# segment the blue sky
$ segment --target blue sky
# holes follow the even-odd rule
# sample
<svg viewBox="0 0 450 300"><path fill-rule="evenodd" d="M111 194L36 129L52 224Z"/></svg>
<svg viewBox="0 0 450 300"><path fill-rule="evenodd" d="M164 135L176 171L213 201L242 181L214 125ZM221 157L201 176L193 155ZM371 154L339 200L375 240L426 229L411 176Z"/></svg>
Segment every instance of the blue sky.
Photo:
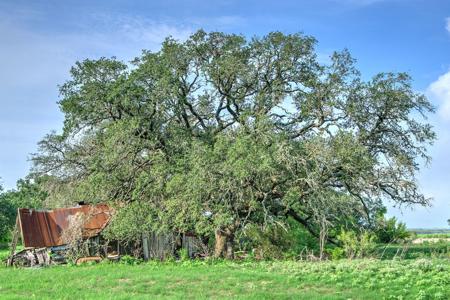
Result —
<svg viewBox="0 0 450 300"><path fill-rule="evenodd" d="M450 214L450 1L416 0L395 0L241 1L225 0L217 1L39 1L1 0L0 5L0 174L4 188L14 188L16 180L26 175L30 167L29 154L36 151L36 144L48 131L61 129L63 117L57 106L58 94L57 85L67 80L69 68L79 59L115 56L128 62L140 53L142 49L157 50L162 40L169 35L182 39L199 28L244 34L248 36L262 35L275 30L291 33L300 31L317 38L319 58L325 60L332 51L348 48L358 62L358 66L367 79L379 71L407 71L413 76L415 89L426 94L437 108L437 113L428 119L434 126L439 139L430 150L433 160L430 166L425 166L419 175L420 186L426 195L434 198L432 207L399 210L387 203L390 215L396 215L410 227L445 227Z"/></svg>

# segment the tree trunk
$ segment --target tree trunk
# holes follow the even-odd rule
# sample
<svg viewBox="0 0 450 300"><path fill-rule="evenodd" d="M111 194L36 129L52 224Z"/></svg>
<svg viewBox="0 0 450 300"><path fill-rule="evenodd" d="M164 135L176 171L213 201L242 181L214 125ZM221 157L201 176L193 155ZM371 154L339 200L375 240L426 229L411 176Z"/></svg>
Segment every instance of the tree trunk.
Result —
<svg viewBox="0 0 450 300"><path fill-rule="evenodd" d="M325 245L327 240L328 230L327 226L326 221L322 220L320 226L319 240L319 244L320 252L319 259L322 260L324 259L324 251Z"/></svg>
<svg viewBox="0 0 450 300"><path fill-rule="evenodd" d="M234 232L232 232L230 231L227 236L226 249L226 256L224 256L228 259L234 259Z"/></svg>
<svg viewBox="0 0 450 300"><path fill-rule="evenodd" d="M221 230L216 230L215 233L215 246L214 257L217 258L222 257L224 253L225 249L226 241L226 237Z"/></svg>
<svg viewBox="0 0 450 300"><path fill-rule="evenodd" d="M222 258L233 259L234 257L234 232L228 228L224 229L220 229L216 230L215 235L215 246L214 257L218 258Z"/></svg>

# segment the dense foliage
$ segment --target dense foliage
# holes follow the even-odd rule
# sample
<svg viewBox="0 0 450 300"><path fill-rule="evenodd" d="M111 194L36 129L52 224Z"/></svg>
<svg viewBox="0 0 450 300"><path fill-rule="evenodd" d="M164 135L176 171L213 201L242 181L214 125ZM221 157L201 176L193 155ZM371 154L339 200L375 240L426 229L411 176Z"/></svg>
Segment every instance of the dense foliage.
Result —
<svg viewBox="0 0 450 300"><path fill-rule="evenodd" d="M378 242L383 243L393 243L401 241L404 241L412 236L408 231L405 224L401 222L398 222L396 218L394 217L387 219L383 216L379 216L376 220L376 225L374 231L377 237Z"/></svg>
<svg viewBox="0 0 450 300"><path fill-rule="evenodd" d="M14 214L15 214L15 210L13 206L10 202L5 199L2 186L0 186L0 242L1 242L5 241L8 237L9 232L15 219Z"/></svg>
<svg viewBox="0 0 450 300"><path fill-rule="evenodd" d="M30 179L22 179L17 182L17 188L13 190L4 191L0 185L0 242L5 242L10 238L10 234L16 221L17 211L18 208L40 208L45 207L44 202L48 194L40 188L41 181L35 182Z"/></svg>
<svg viewBox="0 0 450 300"><path fill-rule="evenodd" d="M71 70L71 79L61 86L60 106L65 117L63 134L51 133L40 142L39 152L33 156L35 176L48 176L45 185L49 195L48 204L56 206L79 200L112 202L119 210L110 231L110 235L136 237L144 230L192 232L204 237L215 235L215 256L232 256L237 234L249 224L262 230L271 225L284 226L288 217L302 225L321 241L332 240L343 229L370 227L387 199L399 205L428 204L429 200L420 193L415 178L421 160L429 160L426 150L435 137L430 125L422 121L433 108L425 97L412 89L410 77L404 73L380 73L365 82L355 67L354 60L347 51L334 53L327 64L317 61L314 38L298 34L271 33L263 37L248 39L239 35L199 31L183 42L168 38L157 52L144 51L130 66L113 58L78 62Z"/></svg>

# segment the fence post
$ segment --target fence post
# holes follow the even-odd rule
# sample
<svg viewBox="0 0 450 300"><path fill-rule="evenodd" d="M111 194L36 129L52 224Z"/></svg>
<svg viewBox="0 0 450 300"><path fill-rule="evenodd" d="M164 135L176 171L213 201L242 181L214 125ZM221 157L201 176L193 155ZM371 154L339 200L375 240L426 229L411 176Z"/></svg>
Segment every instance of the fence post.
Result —
<svg viewBox="0 0 450 300"><path fill-rule="evenodd" d="M146 261L148 261L149 257L148 239L148 237L147 233L143 233L142 236L143 252L145 262Z"/></svg>

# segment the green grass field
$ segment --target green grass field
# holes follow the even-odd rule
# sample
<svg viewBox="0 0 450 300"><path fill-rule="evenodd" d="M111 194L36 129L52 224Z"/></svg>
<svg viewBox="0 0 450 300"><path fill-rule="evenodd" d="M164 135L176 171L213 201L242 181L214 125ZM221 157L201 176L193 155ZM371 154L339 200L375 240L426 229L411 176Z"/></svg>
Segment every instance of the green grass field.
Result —
<svg viewBox="0 0 450 300"><path fill-rule="evenodd" d="M443 242L432 243L424 242L426 243L419 244L397 245L399 244L385 245L378 245L374 254L374 256L378 258L390 260L396 258L409 259L432 258L445 258L450 259L450 242L441 241Z"/></svg>
<svg viewBox="0 0 450 300"><path fill-rule="evenodd" d="M317 262L298 262L288 261L262 262L244 261L240 262L202 261L169 262L165 263L152 262L135 265L128 265L119 263L77 266L60 266L36 269L26 269L0 268L0 299L7 299L112 299L145 298L196 298L295 299L450 299L450 259L419 259L417 260L368 260Z"/></svg>
<svg viewBox="0 0 450 300"><path fill-rule="evenodd" d="M409 231L415 235L416 237L429 238L445 238L450 237L450 229L410 229Z"/></svg>
<svg viewBox="0 0 450 300"><path fill-rule="evenodd" d="M420 233L415 235L417 236L415 237L420 238L450 238L450 233L432 233L428 234L424 233Z"/></svg>

